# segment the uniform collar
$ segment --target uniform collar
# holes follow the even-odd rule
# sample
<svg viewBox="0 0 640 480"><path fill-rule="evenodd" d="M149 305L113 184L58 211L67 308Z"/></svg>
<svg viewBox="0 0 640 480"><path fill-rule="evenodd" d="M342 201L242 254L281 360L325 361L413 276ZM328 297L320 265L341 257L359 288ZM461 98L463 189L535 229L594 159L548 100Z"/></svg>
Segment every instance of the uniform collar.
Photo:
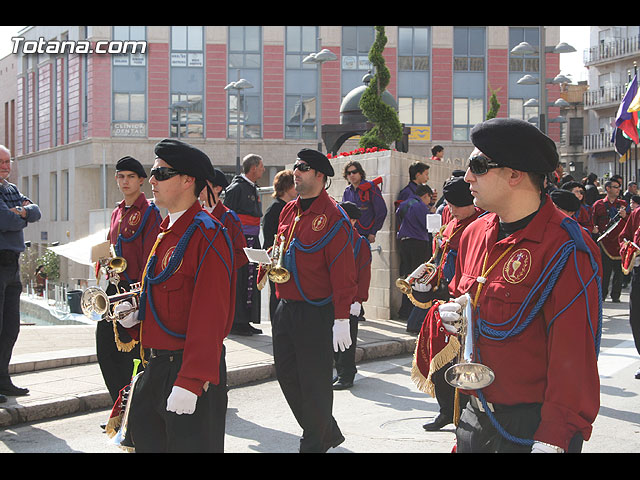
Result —
<svg viewBox="0 0 640 480"><path fill-rule="evenodd" d="M540 244L544 238L546 227L552 216L557 210L548 194L546 194L543 203L529 224L522 229L499 241L508 244L515 244L524 240L529 240ZM489 219L487 227L487 235L496 238L498 234L499 226L499 218L497 214L493 214Z"/></svg>
<svg viewBox="0 0 640 480"><path fill-rule="evenodd" d="M145 196L144 192L141 192L140 194L131 206L134 206L141 210L147 202L146 196ZM126 207L125 200L123 199L118 205L118 207L123 209Z"/></svg>
<svg viewBox="0 0 640 480"><path fill-rule="evenodd" d="M308 209L301 213L301 215L305 215L309 212L313 212L319 214L324 212L326 207L327 202L330 198L328 194L324 188L323 188L319 195L315 199L309 207ZM295 200L296 204L297 211L301 211L300 204L301 199L299 195Z"/></svg>
<svg viewBox="0 0 640 480"><path fill-rule="evenodd" d="M171 227L170 230L178 235L182 235L192 223L193 219L198 212L203 211L200 202L196 199L190 208L185 211L175 222ZM169 214L163 220L160 226L161 231L167 231L169 222Z"/></svg>

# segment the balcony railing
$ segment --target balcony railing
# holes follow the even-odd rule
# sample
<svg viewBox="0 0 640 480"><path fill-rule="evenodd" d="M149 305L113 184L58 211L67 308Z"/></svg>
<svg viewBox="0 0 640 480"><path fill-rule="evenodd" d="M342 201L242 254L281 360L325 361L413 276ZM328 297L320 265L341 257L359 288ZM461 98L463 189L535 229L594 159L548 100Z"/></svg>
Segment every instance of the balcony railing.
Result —
<svg viewBox="0 0 640 480"><path fill-rule="evenodd" d="M603 151L613 150L613 145L611 142L612 132L602 132L594 134L589 134L584 136L584 145L584 152Z"/></svg>
<svg viewBox="0 0 640 480"><path fill-rule="evenodd" d="M613 86L599 88L592 91L591 90L584 92L584 108L606 106L610 104L618 104L621 102L626 90L626 86L622 85L611 85Z"/></svg>
<svg viewBox="0 0 640 480"><path fill-rule="evenodd" d="M640 38L637 36L633 36L619 39L611 40L588 49L584 50L583 56L584 64L587 65L592 63L599 62L624 56L640 52Z"/></svg>

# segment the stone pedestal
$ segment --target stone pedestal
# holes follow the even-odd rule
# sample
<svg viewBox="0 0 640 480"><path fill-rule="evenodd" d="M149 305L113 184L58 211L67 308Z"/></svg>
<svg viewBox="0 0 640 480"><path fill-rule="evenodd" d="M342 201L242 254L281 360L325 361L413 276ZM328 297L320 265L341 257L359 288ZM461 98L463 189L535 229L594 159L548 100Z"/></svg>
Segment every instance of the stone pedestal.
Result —
<svg viewBox="0 0 640 480"><path fill-rule="evenodd" d="M409 166L416 161L421 161L429 165L429 186L438 192L438 197L441 196L443 183L450 175L453 170L464 168L461 161L449 162L427 160L424 157L396 151L384 151L379 152L340 157L331 160L335 171L328 193L337 201L341 201L344 190L348 184L343 178L344 165L352 159L360 162L369 181L381 175L384 180L381 189L388 211L383 227L377 234L375 243L371 244L372 252L372 277L369 292L369 299L364 305L365 317L382 320L395 318L401 302L402 293L395 287L395 282L399 275L399 255L396 243L396 224L394 204L399 192L409 183Z"/></svg>

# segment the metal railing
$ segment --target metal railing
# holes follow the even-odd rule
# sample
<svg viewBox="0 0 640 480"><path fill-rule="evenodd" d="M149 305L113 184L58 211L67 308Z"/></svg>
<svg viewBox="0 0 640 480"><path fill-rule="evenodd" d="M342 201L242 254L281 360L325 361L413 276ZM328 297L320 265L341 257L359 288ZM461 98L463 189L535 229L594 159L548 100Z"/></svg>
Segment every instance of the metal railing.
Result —
<svg viewBox="0 0 640 480"><path fill-rule="evenodd" d="M583 96L584 106L585 108L603 106L610 104L619 104L622 100L626 91L626 85L613 85L608 87L602 87L597 89L584 92Z"/></svg>
<svg viewBox="0 0 640 480"><path fill-rule="evenodd" d="M584 151L587 152L592 151L613 150L613 145L611 141L612 132L605 132L600 132L600 133L584 135L584 144L583 142Z"/></svg>
<svg viewBox="0 0 640 480"><path fill-rule="evenodd" d="M640 52L640 37L636 36L629 37L611 40L592 47L583 51L583 58L585 65L621 57Z"/></svg>

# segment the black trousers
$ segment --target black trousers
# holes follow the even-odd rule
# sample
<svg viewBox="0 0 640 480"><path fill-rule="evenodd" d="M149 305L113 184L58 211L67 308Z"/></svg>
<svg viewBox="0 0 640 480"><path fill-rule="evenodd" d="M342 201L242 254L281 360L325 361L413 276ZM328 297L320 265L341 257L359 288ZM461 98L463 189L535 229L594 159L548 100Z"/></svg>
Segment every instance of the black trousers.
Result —
<svg viewBox="0 0 640 480"><path fill-rule="evenodd" d="M640 267L633 268L631 284L630 299L629 305L630 307L630 313L629 317L631 329L637 352L640 354Z"/></svg>
<svg viewBox="0 0 640 480"><path fill-rule="evenodd" d="M134 365L134 359L140 359L140 345L136 344L130 352L122 352L118 350L115 339L112 322L105 320L101 320L97 322L96 331L96 353L98 362L105 384L114 403L117 401L119 391L131 382ZM117 326L121 341L127 343L132 339L123 327ZM106 290L107 295L113 295L119 291L111 283ZM122 282L118 285L128 291L128 283ZM142 366L140 366L138 371L142 371Z"/></svg>
<svg viewBox="0 0 640 480"><path fill-rule="evenodd" d="M136 383L129 414L129 429L136 453L224 453L225 419L228 400L227 374L224 345L220 361L220 381L218 385L209 385L208 390L199 395L194 414L178 414L166 411L166 403L182 363L182 355L163 355L151 358L144 372Z"/></svg>
<svg viewBox="0 0 640 480"><path fill-rule="evenodd" d="M621 259L613 260L603 251L601 246L601 253L603 270L602 289L602 297L604 301L610 292L612 300L619 300L621 294L623 278L623 273L621 267ZM611 285L611 289L609 289L610 283Z"/></svg>
<svg viewBox="0 0 640 480"><path fill-rule="evenodd" d="M448 368L454 364L453 361L432 373L431 380L434 384L436 400L440 408L440 415L448 419L453 420L455 397L455 388L445 381L444 375Z"/></svg>
<svg viewBox="0 0 640 480"><path fill-rule="evenodd" d="M493 425L488 415L475 407L470 401L462 412L456 431L457 444L456 453L528 453L532 450L530 445L521 445L505 438ZM508 407L497 407L493 414L500 426L507 432L515 437L525 439L532 439L541 419L540 413L542 404L523 404ZM570 442L567 453L580 453L583 441L581 434L577 433Z"/></svg>
<svg viewBox="0 0 640 480"><path fill-rule="evenodd" d="M332 303L319 307L303 302L281 300L277 308L272 324L273 347L276 376L286 400L303 432L300 442L300 452L324 452L342 442L343 437L332 414L333 396L332 382L333 366L333 331L334 311Z"/></svg>
<svg viewBox="0 0 640 480"><path fill-rule="evenodd" d="M20 253L7 251L0 251L0 384L10 384L9 365L13 349L19 335L20 323L20 296L22 289L22 285L20 279L18 259Z"/></svg>
<svg viewBox="0 0 640 480"><path fill-rule="evenodd" d="M251 323L259 324L261 320L261 293L257 288L257 265L252 263L248 263L237 270L236 283L236 287L235 310L233 326L245 326ZM258 236L245 236L247 243L247 247L259 249L260 245Z"/></svg>
<svg viewBox="0 0 640 480"><path fill-rule="evenodd" d="M400 265L399 271L400 278L404 278L412 272L419 266L427 261L431 258L432 253L431 242L419 240L417 239L408 238L399 241ZM398 313L402 317L409 317L413 308L413 305L405 294L403 295L400 309Z"/></svg>
<svg viewBox="0 0 640 480"><path fill-rule="evenodd" d="M343 352L342 351L334 352L334 362L338 378L345 381L353 382L354 379L357 372L355 356L356 352L359 317L350 314L349 320L350 328L351 346Z"/></svg>

